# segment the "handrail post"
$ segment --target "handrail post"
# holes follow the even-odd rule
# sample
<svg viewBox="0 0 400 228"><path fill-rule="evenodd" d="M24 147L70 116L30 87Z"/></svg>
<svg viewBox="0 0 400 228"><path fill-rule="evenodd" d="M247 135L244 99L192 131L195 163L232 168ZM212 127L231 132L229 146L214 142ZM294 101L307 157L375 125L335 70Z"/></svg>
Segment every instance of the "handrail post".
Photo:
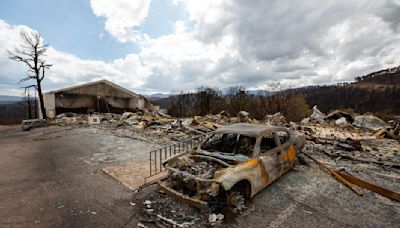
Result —
<svg viewBox="0 0 400 228"><path fill-rule="evenodd" d="M149 154L150 158L149 156L150 170L150 175L152 175L152 162L151 158L152 150Z"/></svg>

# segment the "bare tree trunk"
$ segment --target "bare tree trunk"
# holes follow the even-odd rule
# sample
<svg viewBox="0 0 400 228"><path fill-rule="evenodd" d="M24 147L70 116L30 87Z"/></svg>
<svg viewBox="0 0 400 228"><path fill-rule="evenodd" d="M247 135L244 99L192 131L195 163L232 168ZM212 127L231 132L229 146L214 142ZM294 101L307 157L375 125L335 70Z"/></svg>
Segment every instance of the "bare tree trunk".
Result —
<svg viewBox="0 0 400 228"><path fill-rule="evenodd" d="M27 98L28 112L28 119L32 119L32 114L31 101L29 93L28 94Z"/></svg>
<svg viewBox="0 0 400 228"><path fill-rule="evenodd" d="M35 90L34 105L35 111L34 109L35 117L36 118L38 118L38 101L36 93L38 91Z"/></svg>
<svg viewBox="0 0 400 228"><path fill-rule="evenodd" d="M9 58L16 61L25 63L28 68L28 74L26 78L21 79L19 83L31 80L35 80L36 82L35 88L37 89L39 97L41 113L42 113L42 118L47 119L46 111L44 105L44 101L41 86L41 82L44 78L45 69L49 69L53 64L46 64L44 58L47 50L48 44L43 44L42 40L38 32L33 32L29 34L21 30L21 37L24 43L20 48L15 48L14 52L8 51ZM34 87L31 85L25 88ZM42 70L42 75L40 74L40 70Z"/></svg>
<svg viewBox="0 0 400 228"><path fill-rule="evenodd" d="M41 88L41 84L38 80L37 86L38 94L39 95L40 107L43 119L47 119L46 109L45 111L43 96Z"/></svg>

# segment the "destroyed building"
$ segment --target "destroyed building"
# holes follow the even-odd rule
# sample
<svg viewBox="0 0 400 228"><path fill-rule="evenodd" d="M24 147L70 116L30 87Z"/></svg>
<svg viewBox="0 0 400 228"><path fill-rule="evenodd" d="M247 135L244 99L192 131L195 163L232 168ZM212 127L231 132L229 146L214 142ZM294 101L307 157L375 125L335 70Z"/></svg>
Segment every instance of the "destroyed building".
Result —
<svg viewBox="0 0 400 228"><path fill-rule="evenodd" d="M96 112L103 113L122 113L128 111L140 110L155 111L159 110L159 106L153 104L144 97L106 80L100 80L98 81L92 82L70 87L48 92L44 94L44 105L48 117L53 118L57 115L67 112L71 112L84 114Z"/></svg>

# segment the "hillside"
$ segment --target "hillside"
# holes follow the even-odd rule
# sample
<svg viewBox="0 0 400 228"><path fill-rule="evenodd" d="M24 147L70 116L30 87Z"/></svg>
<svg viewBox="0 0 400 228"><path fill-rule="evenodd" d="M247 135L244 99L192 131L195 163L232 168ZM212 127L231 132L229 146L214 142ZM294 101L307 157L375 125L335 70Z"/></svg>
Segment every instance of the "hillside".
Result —
<svg viewBox="0 0 400 228"><path fill-rule="evenodd" d="M355 78L355 82L351 84L356 85L370 84L377 85L383 85L400 86L400 66L397 67L391 68L390 68L383 70L377 71L363 76L359 76Z"/></svg>
<svg viewBox="0 0 400 228"><path fill-rule="evenodd" d="M355 82L328 86L317 86L302 88L301 90L306 96L307 102L310 106L317 105L322 111L327 112L334 109L345 108L350 108L359 113L367 112L371 112L383 114L400 114L400 66L393 68L387 69L371 73L363 76L359 76L355 78Z"/></svg>
<svg viewBox="0 0 400 228"><path fill-rule="evenodd" d="M19 102L23 100L23 97L16 96L0 95L0 104L10 104Z"/></svg>

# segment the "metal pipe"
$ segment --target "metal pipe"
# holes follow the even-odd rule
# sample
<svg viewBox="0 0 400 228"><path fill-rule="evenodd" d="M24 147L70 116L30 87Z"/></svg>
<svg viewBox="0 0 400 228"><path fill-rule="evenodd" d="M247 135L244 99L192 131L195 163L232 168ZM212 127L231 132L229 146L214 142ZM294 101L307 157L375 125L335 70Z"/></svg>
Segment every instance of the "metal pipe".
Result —
<svg viewBox="0 0 400 228"><path fill-rule="evenodd" d="M150 163L150 175L152 175L152 160L151 159L152 155L151 157L152 152L150 152L149 155L150 155L149 159Z"/></svg>
<svg viewBox="0 0 400 228"><path fill-rule="evenodd" d="M361 196L363 196L363 192L360 191L354 188L353 187L351 184L334 170L330 168L316 159L310 155L306 153L302 152L316 163L324 168L339 181L342 183L358 195Z"/></svg>
<svg viewBox="0 0 400 228"><path fill-rule="evenodd" d="M159 150L160 157L160 161L159 159L160 163L160 168L159 166L160 169L159 170L161 173L162 167L162 149Z"/></svg>

